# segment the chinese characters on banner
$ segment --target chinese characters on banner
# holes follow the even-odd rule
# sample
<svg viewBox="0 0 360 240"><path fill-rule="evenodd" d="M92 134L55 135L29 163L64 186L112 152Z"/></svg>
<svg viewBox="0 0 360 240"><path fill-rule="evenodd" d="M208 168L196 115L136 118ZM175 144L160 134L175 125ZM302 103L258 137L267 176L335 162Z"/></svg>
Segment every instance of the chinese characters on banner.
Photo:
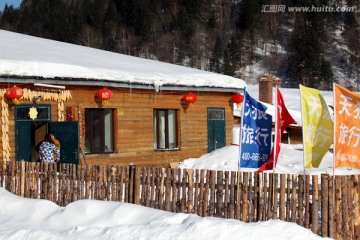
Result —
<svg viewBox="0 0 360 240"><path fill-rule="evenodd" d="M360 153L359 149L360 139L360 95L354 93L334 83L334 95L335 131L334 152L335 162L335 167L348 167L360 169Z"/></svg>
<svg viewBox="0 0 360 240"><path fill-rule="evenodd" d="M304 160L305 168L317 168L326 152L327 152L333 141L333 127L334 125L331 119L328 108L319 90L302 86L300 85L301 100L302 106L303 137L304 153Z"/></svg>
<svg viewBox="0 0 360 240"><path fill-rule="evenodd" d="M259 168L263 164L270 154L271 146L272 119L271 115L265 113L267 108L262 104L251 97L245 89L243 107L244 107L242 116L240 136L240 155L239 168Z"/></svg>
<svg viewBox="0 0 360 240"><path fill-rule="evenodd" d="M277 97L276 108L277 112L276 113L276 117L275 124L276 128L276 133L273 147L270 155L266 161L257 171L258 172L264 171L265 170L271 170L275 168L277 163L278 157L280 150L280 144L283 132L284 132L285 128L291 124L295 124L295 121L289 113L285 105L282 94L278 88L276 88L276 99Z"/></svg>

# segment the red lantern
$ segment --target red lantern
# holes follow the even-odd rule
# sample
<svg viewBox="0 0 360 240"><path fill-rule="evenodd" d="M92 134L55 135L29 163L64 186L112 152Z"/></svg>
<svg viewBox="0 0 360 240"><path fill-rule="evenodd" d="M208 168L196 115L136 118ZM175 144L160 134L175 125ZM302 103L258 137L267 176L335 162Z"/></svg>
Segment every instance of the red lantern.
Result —
<svg viewBox="0 0 360 240"><path fill-rule="evenodd" d="M237 95L232 96L232 102L238 104L242 103L244 99L244 96L240 94L235 94Z"/></svg>
<svg viewBox="0 0 360 240"><path fill-rule="evenodd" d="M12 87L8 89L7 90L5 94L8 99L13 100L11 101L15 104L18 104L19 102L19 100L23 95L24 94L23 89L15 86Z"/></svg>
<svg viewBox="0 0 360 240"><path fill-rule="evenodd" d="M189 104L195 103L197 100L197 96L195 94L189 93L185 95L184 94L183 99L184 101Z"/></svg>
<svg viewBox="0 0 360 240"><path fill-rule="evenodd" d="M97 98L98 98L102 101L102 105L105 106L108 102L108 100L112 98L113 94L109 89L105 88L101 89L96 93Z"/></svg>

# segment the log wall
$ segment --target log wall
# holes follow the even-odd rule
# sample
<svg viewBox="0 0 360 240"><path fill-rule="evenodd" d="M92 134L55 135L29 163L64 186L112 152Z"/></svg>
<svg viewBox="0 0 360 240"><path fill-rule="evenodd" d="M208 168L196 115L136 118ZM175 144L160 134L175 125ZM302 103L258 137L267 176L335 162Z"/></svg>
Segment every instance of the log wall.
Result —
<svg viewBox="0 0 360 240"><path fill-rule="evenodd" d="M117 110L115 136L115 152L111 154L86 154L86 162L89 164L113 164L128 165L133 163L139 165L145 165L168 166L170 162L178 162L191 157L198 157L208 152L208 141L207 108L224 108L225 112L226 140L226 145L231 145L231 132L233 125L232 105L229 101L233 93L199 92L194 92L198 97L198 101L187 108L181 101L182 96L189 92L171 91L158 91L160 92L133 89L109 88L113 93L113 97L104 108L112 108ZM177 109L179 112L179 131L180 149L171 151L160 151L154 150L153 129L153 109ZM65 102L65 109L70 107L74 109L75 113L75 120L81 122L82 113L85 108L97 108L101 107L99 103L95 98L95 94L101 87L80 86L76 87L67 87L71 92L72 97L69 102ZM10 160L15 159L15 137L14 114L13 106L9 103L9 140L11 149L10 154ZM57 119L57 114L58 110L56 102L43 101L41 99L38 104L52 104L52 119ZM29 101L21 100L19 104L29 104ZM81 144L84 151L84 139L80 139Z"/></svg>

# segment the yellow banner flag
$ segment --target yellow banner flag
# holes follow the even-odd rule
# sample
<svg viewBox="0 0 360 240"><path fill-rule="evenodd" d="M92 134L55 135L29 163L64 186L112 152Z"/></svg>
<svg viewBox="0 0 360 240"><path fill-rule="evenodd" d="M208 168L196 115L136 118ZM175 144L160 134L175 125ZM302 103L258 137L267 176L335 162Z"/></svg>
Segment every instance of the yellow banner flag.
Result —
<svg viewBox="0 0 360 240"><path fill-rule="evenodd" d="M360 153L359 149L360 139L360 95L354 93L347 89L340 86L341 85L334 84L334 101L335 123L335 138L334 147L335 167L348 167L360 169Z"/></svg>
<svg viewBox="0 0 360 240"><path fill-rule="evenodd" d="M302 108L303 139L304 151L304 158L305 168L309 168L318 167L320 163L326 152L327 152L333 141L333 122L331 119L328 108L319 90L302 86L300 85L301 100Z"/></svg>

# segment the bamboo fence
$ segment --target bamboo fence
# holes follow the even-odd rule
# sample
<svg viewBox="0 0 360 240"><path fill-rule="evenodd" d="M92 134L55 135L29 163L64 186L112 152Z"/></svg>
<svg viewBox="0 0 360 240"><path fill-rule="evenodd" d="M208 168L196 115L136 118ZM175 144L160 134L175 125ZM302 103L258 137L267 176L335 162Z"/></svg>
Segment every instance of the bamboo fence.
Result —
<svg viewBox="0 0 360 240"><path fill-rule="evenodd" d="M280 219L288 222L292 222L309 229L320 236L336 239L360 239L360 203L359 194L360 190L359 175L348 175L334 176L326 174L319 175L305 175L262 173L257 173L237 171L225 171L127 166L53 164L7 161L9 162L0 162L0 186L12 193L24 197L38 199L46 199L54 202L61 206L65 206L73 201L84 199L125 202L178 213L191 213L204 217L208 216L231 219L236 219L246 222L265 221L271 219Z"/></svg>

